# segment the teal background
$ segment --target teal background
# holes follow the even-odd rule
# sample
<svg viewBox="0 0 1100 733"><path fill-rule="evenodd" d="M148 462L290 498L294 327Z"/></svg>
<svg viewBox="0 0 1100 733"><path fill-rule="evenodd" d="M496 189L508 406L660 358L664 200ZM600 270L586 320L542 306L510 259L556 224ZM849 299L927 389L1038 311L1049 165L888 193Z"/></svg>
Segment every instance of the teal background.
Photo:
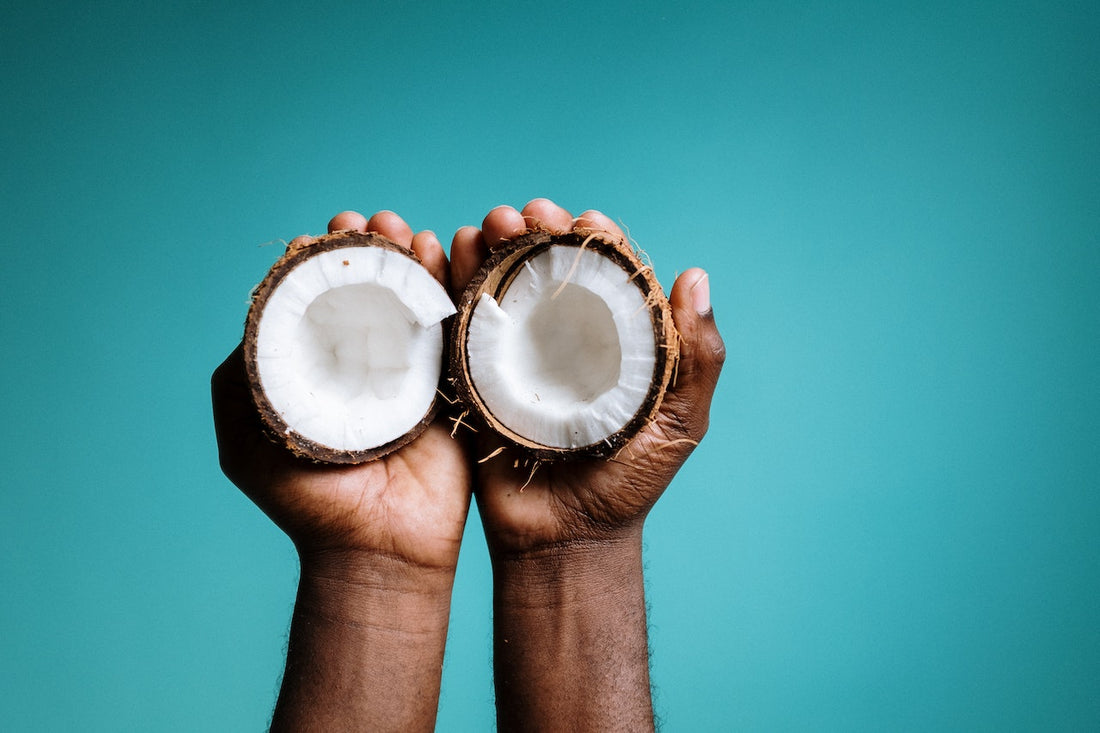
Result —
<svg viewBox="0 0 1100 733"><path fill-rule="evenodd" d="M392 209L445 239L495 206L547 195L575 212L596 207L623 221L652 258L664 286L694 264L710 270L714 305L729 352L708 435L647 523L646 554L656 704L666 730L1098 730L1100 721L1100 7L1095 3L446 3L4 3L0 21L2 302L0 553L0 726L6 730L261 730L277 691L298 566L290 544L218 471L208 400L208 375L240 337L248 294L293 235L318 232L341 209ZM438 729L491 729L490 571L475 512L457 578Z"/></svg>

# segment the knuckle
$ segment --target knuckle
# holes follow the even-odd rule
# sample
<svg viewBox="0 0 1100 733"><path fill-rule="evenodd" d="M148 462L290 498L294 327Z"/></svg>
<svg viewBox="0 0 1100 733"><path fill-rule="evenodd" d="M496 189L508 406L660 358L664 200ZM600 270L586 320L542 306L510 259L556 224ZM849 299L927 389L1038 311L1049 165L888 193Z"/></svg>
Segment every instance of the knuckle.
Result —
<svg viewBox="0 0 1100 733"><path fill-rule="evenodd" d="M708 339L707 350L712 361L718 366L723 365L726 359L727 351L724 341L715 329Z"/></svg>

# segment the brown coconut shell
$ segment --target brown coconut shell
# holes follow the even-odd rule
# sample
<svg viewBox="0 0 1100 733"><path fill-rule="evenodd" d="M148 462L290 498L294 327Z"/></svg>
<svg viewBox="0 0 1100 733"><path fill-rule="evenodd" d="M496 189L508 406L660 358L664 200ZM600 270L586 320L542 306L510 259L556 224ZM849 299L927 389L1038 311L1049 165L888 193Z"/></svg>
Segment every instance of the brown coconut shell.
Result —
<svg viewBox="0 0 1100 733"><path fill-rule="evenodd" d="M414 253L380 234L351 231L341 231L319 237L312 241L289 247L283 256L275 262L264 279L255 289L246 322L243 346L245 363L253 400L258 410L268 437L275 443L283 445L296 455L321 463L358 464L376 460L410 443L426 430L437 413L439 400L435 399L424 416L411 430L394 440L373 448L357 451L339 450L316 442L295 431L273 407L263 388L257 365L257 343L260 320L268 300L278 285L301 263L324 252L342 248L381 247L408 257L418 263L422 262ZM446 321L443 335L445 351L449 340ZM447 356L445 352L443 364L447 364Z"/></svg>
<svg viewBox="0 0 1100 733"><path fill-rule="evenodd" d="M451 378L461 402L495 432L541 461L566 460L612 456L655 418L675 372L679 356L679 336L673 322L671 306L652 269L641 260L633 247L623 240L604 231L579 229L565 234L554 234L544 231L531 231L515 238L492 253L471 281L460 298L453 328L451 355ZM601 254L620 266L643 293L652 324L657 355L648 393L635 415L616 433L598 442L576 448L561 448L540 444L508 428L491 413L478 393L468 362L468 331L474 307L482 295L487 293L499 302L526 261L555 245L581 247Z"/></svg>

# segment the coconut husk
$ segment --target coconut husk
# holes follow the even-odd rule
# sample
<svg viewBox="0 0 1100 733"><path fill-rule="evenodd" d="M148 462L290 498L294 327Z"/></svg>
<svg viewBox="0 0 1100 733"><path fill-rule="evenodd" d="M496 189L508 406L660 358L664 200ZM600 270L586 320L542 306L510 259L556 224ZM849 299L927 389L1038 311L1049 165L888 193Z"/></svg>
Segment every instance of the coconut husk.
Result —
<svg viewBox="0 0 1100 733"><path fill-rule="evenodd" d="M450 363L451 377L460 400L496 433L540 461L567 460L595 457L610 457L655 418L675 372L679 354L679 336L674 326L671 307L653 271L624 240L599 230L578 229L566 234L555 234L544 231L531 231L515 238L492 253L461 295L453 329ZM526 261L555 245L581 247L601 254L622 268L642 292L651 319L656 347L656 359L648 393L634 416L617 432L598 442L575 448L561 448L540 444L510 429L494 416L482 400L472 379L467 348L469 325L476 304L483 294L488 294L499 302Z"/></svg>
<svg viewBox="0 0 1100 733"><path fill-rule="evenodd" d="M341 450L317 443L295 431L273 407L264 390L257 367L257 342L260 321L265 305L279 283L301 263L321 253L343 248L381 247L408 257L420 264L419 258L408 249L379 234L353 231L341 231L319 237L312 241L290 246L282 257L275 262L264 279L253 292L251 305L246 319L243 345L246 368L253 400L262 420L266 433L273 442L284 446L296 455L321 463L356 464L377 460L415 440L431 423L437 412L439 399L434 400L424 417L411 429L397 439L376 447L360 451ZM444 326L444 348L450 342L446 321ZM447 356L445 352L443 364L447 364Z"/></svg>

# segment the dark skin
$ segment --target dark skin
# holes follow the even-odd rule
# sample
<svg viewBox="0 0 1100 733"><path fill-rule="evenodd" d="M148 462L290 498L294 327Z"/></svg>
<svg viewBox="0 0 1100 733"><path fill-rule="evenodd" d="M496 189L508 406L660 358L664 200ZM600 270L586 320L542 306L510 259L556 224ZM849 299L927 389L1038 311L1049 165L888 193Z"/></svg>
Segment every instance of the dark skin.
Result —
<svg viewBox="0 0 1100 733"><path fill-rule="evenodd" d="M266 438L250 398L240 346L213 374L212 385L215 422L223 471L293 540L300 558L301 576L290 636L285 674L272 722L271 730L430 730L434 727L453 579L470 500L471 477L465 452L440 419L415 441L378 461L356 466L320 466L295 457ZM369 220L350 212L333 217L328 230L376 231L415 251L432 274L446 283L447 263L438 240L429 231L414 235L401 218L383 211Z"/></svg>
<svg viewBox="0 0 1100 733"><path fill-rule="evenodd" d="M302 571L283 684L272 725L274 730L431 730L434 724L453 576L471 493L476 495L494 570L494 660L500 730L642 730L652 727L641 554L644 518L707 429L710 404L725 352L711 313L707 275L695 268L680 275L669 296L682 341L678 376L656 419L614 459L545 464L534 472L513 466L519 455L510 449L483 463L475 462L500 447L483 431L469 444L450 438L451 424L441 417L421 437L378 462L352 467L316 466L293 457L264 438L248 394L239 347L213 375L213 394L221 460L226 474L292 538L300 555ZM531 226L564 233L577 225L623 236L618 226L600 212L588 211L576 218L548 200L536 199L521 210L501 206L488 213L480 229L465 226L454 235L449 264L432 232L415 234L397 215L383 211L368 220L352 211L335 216L328 228L378 232L414 250L431 273L457 295L493 248Z"/></svg>
<svg viewBox="0 0 1100 733"><path fill-rule="evenodd" d="M641 554L642 527L646 516L707 429L710 404L724 357L724 347L710 310L708 280L700 269L683 272L670 293L674 320L683 340L676 382L666 396L656 420L646 427L613 461L598 459L547 464L533 474L516 469L509 451L478 466L476 495L494 570L494 672L499 730L642 730L653 727ZM547 200L534 200L521 212L502 206L489 213L480 232L467 228L457 232L452 247L452 276L456 287L463 287L488 252L532 225L559 233L578 228L599 229L623 238L620 228L601 212L587 211L576 217ZM481 455L489 455L497 445L487 438L480 445Z"/></svg>

